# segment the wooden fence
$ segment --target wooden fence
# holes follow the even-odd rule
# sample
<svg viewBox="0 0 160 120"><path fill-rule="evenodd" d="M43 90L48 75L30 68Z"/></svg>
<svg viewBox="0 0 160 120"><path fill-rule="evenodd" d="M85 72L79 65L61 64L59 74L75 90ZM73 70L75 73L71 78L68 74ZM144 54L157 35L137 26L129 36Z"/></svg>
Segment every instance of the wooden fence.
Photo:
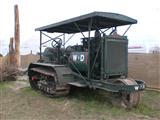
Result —
<svg viewBox="0 0 160 120"><path fill-rule="evenodd" d="M145 81L148 87L153 88L160 89L160 54L156 54L149 53L151 54L129 54L128 57L128 75L130 78L139 79ZM21 68L27 68L30 63L32 62L36 62L39 58L39 56L37 55L30 54L26 55L21 55ZM0 61L4 61L7 62L7 58L5 57Z"/></svg>
<svg viewBox="0 0 160 120"><path fill-rule="evenodd" d="M158 54L148 53L150 54L129 54L128 59L129 60L128 63L128 67L129 77L137 79L140 79L145 81L148 87L153 88L160 89L160 54L156 53Z"/></svg>
<svg viewBox="0 0 160 120"><path fill-rule="evenodd" d="M37 55L32 54L28 54L26 55L21 55L20 60L20 64L21 62L20 67L21 68L27 68L30 63L32 62L36 62L39 58L39 56ZM1 67L6 66L10 65L9 64L9 55L4 56L6 57L0 57L0 65Z"/></svg>
<svg viewBox="0 0 160 120"><path fill-rule="evenodd" d="M21 60L20 58L21 64L21 68L27 68L30 63L33 62L37 62L35 61L39 60L39 56L37 55L32 54L28 54L26 55L21 55Z"/></svg>

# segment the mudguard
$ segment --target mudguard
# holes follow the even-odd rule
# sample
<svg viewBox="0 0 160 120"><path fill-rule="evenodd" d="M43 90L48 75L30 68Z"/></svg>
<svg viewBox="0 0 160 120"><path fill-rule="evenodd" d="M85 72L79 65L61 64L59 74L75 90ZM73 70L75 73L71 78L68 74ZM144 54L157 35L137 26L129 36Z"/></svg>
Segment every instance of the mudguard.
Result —
<svg viewBox="0 0 160 120"><path fill-rule="evenodd" d="M51 75L52 77L52 73L56 73L58 80L57 82L61 84L65 84L74 79L72 75L72 71L69 67L65 65L61 65L45 63L31 63L28 68L28 76L32 76L32 70L36 68L40 68L40 72L42 72L47 75Z"/></svg>

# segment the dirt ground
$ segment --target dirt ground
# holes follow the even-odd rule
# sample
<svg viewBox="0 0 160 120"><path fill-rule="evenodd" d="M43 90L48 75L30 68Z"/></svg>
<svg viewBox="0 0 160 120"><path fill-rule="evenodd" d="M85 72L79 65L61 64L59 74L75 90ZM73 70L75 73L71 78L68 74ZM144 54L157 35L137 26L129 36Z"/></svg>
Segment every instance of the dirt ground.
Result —
<svg viewBox="0 0 160 120"><path fill-rule="evenodd" d="M17 81L3 82L0 83L0 120L118 120L160 120L160 92L150 91L147 90L142 93L141 101L138 107L130 110L126 110L122 108L118 108L111 105L108 95L101 91L94 91L87 89L80 89L72 88L71 92L68 96L59 98L50 98L37 91L32 90L30 87L26 76L20 77Z"/></svg>

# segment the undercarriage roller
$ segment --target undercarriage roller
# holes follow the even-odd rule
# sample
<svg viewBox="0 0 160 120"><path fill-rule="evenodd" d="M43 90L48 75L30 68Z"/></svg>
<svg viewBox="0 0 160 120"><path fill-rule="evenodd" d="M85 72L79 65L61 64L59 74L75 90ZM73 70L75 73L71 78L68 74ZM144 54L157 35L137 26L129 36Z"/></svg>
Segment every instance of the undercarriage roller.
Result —
<svg viewBox="0 0 160 120"><path fill-rule="evenodd" d="M29 77L29 81L32 88L35 89L42 91L45 95L52 97L58 97L67 95L70 91L70 86L67 84L61 84L58 82L58 78L56 74L57 73L52 72L52 75L48 74L45 74L44 70L43 72L41 72L42 70L43 69L35 68L33 72L34 72L34 75L30 76Z"/></svg>

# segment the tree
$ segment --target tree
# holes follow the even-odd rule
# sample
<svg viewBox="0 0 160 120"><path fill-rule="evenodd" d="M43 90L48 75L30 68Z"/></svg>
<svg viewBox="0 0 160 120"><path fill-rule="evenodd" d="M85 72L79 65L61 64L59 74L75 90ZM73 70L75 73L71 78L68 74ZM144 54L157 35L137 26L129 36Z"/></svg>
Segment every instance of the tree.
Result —
<svg viewBox="0 0 160 120"><path fill-rule="evenodd" d="M0 52L0 57L4 57L3 56Z"/></svg>

